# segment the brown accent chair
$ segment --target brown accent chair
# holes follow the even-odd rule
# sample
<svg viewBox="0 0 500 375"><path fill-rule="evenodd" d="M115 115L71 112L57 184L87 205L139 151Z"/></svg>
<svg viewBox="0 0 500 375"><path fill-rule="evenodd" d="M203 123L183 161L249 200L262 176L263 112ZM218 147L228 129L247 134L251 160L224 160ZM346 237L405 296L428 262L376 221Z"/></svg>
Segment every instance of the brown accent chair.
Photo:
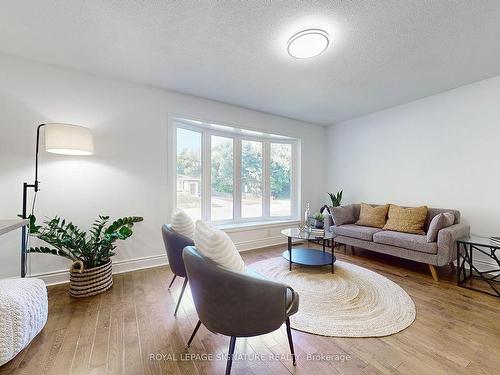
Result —
<svg viewBox="0 0 500 375"><path fill-rule="evenodd" d="M189 279L192 296L199 318L198 322L188 342L188 348L202 323L209 331L231 337L225 375L230 374L232 362L237 337L249 337L267 334L280 328L285 323L294 367L296 364L292 338L289 317L298 311L299 303L299 295L289 286L269 280L255 273L242 273L230 270L221 266L200 254L193 246L187 246L183 252L183 257Z"/></svg>

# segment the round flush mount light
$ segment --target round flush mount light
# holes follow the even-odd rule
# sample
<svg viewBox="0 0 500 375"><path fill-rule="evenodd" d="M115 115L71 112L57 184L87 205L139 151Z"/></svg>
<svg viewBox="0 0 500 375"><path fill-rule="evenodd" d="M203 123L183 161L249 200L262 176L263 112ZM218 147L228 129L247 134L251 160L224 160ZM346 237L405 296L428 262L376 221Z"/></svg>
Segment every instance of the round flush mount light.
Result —
<svg viewBox="0 0 500 375"><path fill-rule="evenodd" d="M310 58L319 55L326 50L329 44L329 36L326 31L319 29L306 29L295 34L289 39L287 49L288 52L292 57L301 59Z"/></svg>

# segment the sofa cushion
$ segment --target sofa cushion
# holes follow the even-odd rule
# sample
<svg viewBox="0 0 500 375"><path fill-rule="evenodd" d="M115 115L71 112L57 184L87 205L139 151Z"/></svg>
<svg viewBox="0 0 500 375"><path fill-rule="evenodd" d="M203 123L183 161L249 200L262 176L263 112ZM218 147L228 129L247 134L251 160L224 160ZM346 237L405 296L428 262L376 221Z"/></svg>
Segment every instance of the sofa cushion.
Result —
<svg viewBox="0 0 500 375"><path fill-rule="evenodd" d="M426 233L423 230L428 210L427 206L415 207L406 208L391 204L389 208L388 219L383 228L385 230L402 232L407 233L419 234L422 235Z"/></svg>
<svg viewBox="0 0 500 375"><path fill-rule="evenodd" d="M361 203L359 218L356 224L358 225L379 228L381 228L385 225L389 206L388 204L381 206L376 206L374 207L370 205L365 203Z"/></svg>
<svg viewBox="0 0 500 375"><path fill-rule="evenodd" d="M384 244L427 253L432 254L437 254L437 242L427 242L427 238L426 235L422 235L398 232L394 231L381 231L373 234L373 241L377 243Z"/></svg>
<svg viewBox="0 0 500 375"><path fill-rule="evenodd" d="M451 226L455 222L455 217L453 213L441 213L433 217L430 223L427 233L427 242L436 242L439 230Z"/></svg>
<svg viewBox="0 0 500 375"><path fill-rule="evenodd" d="M344 206L336 207L330 206L329 209L335 226L340 226L346 224L351 224L355 222L354 214L354 210L352 205L348 205Z"/></svg>
<svg viewBox="0 0 500 375"><path fill-rule="evenodd" d="M428 212L424 229L427 232L430 226L430 224L433 218L437 215L441 213L450 213L454 215L455 219L453 224L459 224L461 220L460 216L461 216L459 211L453 209L433 208L428 208Z"/></svg>
<svg viewBox="0 0 500 375"><path fill-rule="evenodd" d="M367 241L373 241L373 237L374 233L380 232L381 229L370 227L362 226L354 224L347 224L340 226L334 226L331 228L334 233L338 235L359 239Z"/></svg>

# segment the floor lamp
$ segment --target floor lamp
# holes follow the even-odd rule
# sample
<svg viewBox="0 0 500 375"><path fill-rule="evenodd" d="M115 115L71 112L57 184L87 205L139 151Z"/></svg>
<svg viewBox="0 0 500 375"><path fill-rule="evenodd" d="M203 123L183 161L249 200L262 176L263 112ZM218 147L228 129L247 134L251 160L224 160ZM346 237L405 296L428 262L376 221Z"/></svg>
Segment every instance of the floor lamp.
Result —
<svg viewBox="0 0 500 375"><path fill-rule="evenodd" d="M27 219L27 197L28 189L33 189L35 193L39 191L38 170L38 163L40 136L41 129L44 128L45 138L45 151L52 153L64 155L90 155L94 153L93 137L90 129L81 126L57 123L49 123L45 124L41 124L37 127L36 138L35 171L34 184L23 183L22 214L23 219ZM22 227L21 255L21 277L25 277L27 269L26 259L27 257L27 240L26 225Z"/></svg>

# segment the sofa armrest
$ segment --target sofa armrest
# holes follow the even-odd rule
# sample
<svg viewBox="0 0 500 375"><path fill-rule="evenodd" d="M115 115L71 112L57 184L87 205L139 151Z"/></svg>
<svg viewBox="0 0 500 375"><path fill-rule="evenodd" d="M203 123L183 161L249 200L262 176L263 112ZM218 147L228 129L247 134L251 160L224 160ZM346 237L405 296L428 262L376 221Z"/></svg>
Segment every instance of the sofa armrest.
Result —
<svg viewBox="0 0 500 375"><path fill-rule="evenodd" d="M453 261L457 258L456 247L456 240L462 237L466 237L470 235L470 226L466 224L460 223L441 229L438 233L437 239L438 249L438 254L437 266L442 266L447 264Z"/></svg>

